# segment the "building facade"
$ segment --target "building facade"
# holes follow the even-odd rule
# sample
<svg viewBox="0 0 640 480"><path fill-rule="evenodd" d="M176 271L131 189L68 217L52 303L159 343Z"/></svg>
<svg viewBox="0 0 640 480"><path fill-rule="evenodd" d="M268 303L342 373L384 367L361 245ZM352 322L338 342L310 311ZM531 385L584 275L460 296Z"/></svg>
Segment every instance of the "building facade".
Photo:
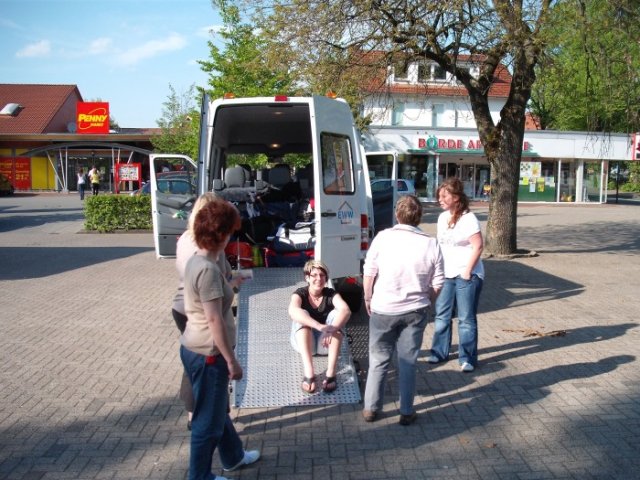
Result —
<svg viewBox="0 0 640 480"><path fill-rule="evenodd" d="M395 170L396 177L413 180L418 195L428 201L434 201L435 190L445 177L458 176L464 183L467 194L473 199L486 199L490 192L490 167L482 147L466 90L456 79L432 62L420 61L392 67L388 70L384 91L371 96L363 106L362 115L372 118L372 124L363 137L371 175L375 178L389 178ZM634 160L634 135L537 130L532 118L528 118L523 145L518 201L547 202L607 202L609 162ZM501 110L507 99L511 77L507 69L502 67L497 70L496 79L488 93L490 113L494 122L499 122ZM462 58L461 65L473 75L478 75L478 68L470 58Z"/></svg>
<svg viewBox="0 0 640 480"><path fill-rule="evenodd" d="M148 173L148 156L152 149L151 135L158 133L158 129L127 129L109 130L107 123L106 133L82 133L82 118L78 113L79 106L85 103L76 85L0 84L0 172L11 181L17 191L68 191L77 189L77 175L81 170L85 173L94 166L101 172L101 190L111 191L132 190L138 187L139 182L129 181L115 185L117 164L130 163L145 165Z"/></svg>

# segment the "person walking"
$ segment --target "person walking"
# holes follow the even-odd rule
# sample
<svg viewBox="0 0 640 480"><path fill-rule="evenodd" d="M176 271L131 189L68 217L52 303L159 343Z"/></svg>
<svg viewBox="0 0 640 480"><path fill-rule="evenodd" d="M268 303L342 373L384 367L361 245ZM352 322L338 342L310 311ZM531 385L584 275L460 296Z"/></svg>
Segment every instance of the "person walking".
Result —
<svg viewBox="0 0 640 480"><path fill-rule="evenodd" d="M77 185L80 198L80 200L84 200L85 189L86 183L85 176L83 168L80 168L77 174Z"/></svg>
<svg viewBox="0 0 640 480"><path fill-rule="evenodd" d="M91 183L92 193L92 195L98 195L99 191L100 183L100 174L98 170L95 165L94 165L90 171L89 174L89 179Z"/></svg>
<svg viewBox="0 0 640 480"><path fill-rule="evenodd" d="M223 480L225 477L216 477L211 471L213 453L218 449L224 471L232 471L257 461L261 455L258 450L246 451L229 415L228 380L240 380L243 375L243 370L234 352L236 333L236 325L232 310L234 292L218 264L218 260L233 233L241 227L240 213L233 204L220 198L215 198L202 207L195 216L193 227L193 239L199 250L187 260L184 277L184 305L188 320L184 332L180 338L180 357L192 385L194 404L192 422L189 470L188 480Z"/></svg>
<svg viewBox="0 0 640 480"><path fill-rule="evenodd" d="M366 422L374 422L383 409L383 394L387 373L393 356L397 351L400 407L399 424L410 425L418 418L413 406L416 386L416 364L432 303L439 293L444 280L442 255L436 239L423 232L418 226L422 218L422 207L417 197L408 194L398 200L395 211L398 224L382 231L375 237L367 253L364 265L364 299L367 312L370 316L369 332L369 368L365 390L363 417Z"/></svg>
<svg viewBox="0 0 640 480"><path fill-rule="evenodd" d="M477 311L484 278L484 268L481 256L483 249L483 237L478 219L469 209L469 200L465 193L463 183L457 178L449 177L437 188L437 198L443 211L438 218L437 229L437 238L441 248L444 260L445 278L444 286L435 304L435 326L429 363L435 364L448 360L452 338L452 319L455 307L458 319L458 361L462 372L472 372L477 367L478 355L478 342Z"/></svg>

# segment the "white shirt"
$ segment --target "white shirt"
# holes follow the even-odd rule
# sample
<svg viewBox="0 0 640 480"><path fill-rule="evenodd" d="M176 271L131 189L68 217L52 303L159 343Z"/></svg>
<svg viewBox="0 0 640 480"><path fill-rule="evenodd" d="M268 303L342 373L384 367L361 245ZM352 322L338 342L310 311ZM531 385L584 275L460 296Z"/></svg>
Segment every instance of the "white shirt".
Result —
<svg viewBox="0 0 640 480"><path fill-rule="evenodd" d="M371 302L371 311L381 314L395 315L413 311L429 306L431 290L442 286L444 282L442 256L436 240L416 227L408 225L398 224L377 234L367 253L364 266L364 276L376 277Z"/></svg>
<svg viewBox="0 0 640 480"><path fill-rule="evenodd" d="M442 253L444 260L444 273L446 278L454 278L461 274L468 265L472 250L469 238L476 233L481 232L480 224L476 216L470 212L463 214L453 228L449 228L448 223L452 213L445 211L439 215L437 226L437 237ZM484 280L484 267L481 259L478 260L471 273L476 275Z"/></svg>

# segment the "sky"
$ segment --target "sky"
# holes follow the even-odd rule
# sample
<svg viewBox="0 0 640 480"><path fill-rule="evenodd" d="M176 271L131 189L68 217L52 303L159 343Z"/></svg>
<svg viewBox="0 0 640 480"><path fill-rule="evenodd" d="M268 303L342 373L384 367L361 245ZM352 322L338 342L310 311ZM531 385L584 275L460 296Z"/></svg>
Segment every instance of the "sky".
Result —
<svg viewBox="0 0 640 480"><path fill-rule="evenodd" d="M111 117L123 128L142 128L157 127L157 120L162 117L163 104L170 96L170 84L179 96L187 92L191 85L206 86L207 77L196 60L208 60L210 51L207 42L215 39L213 32L219 30L222 21L208 0L0 0L0 83L55 84L73 84L77 86L84 101L100 100L109 103Z"/></svg>

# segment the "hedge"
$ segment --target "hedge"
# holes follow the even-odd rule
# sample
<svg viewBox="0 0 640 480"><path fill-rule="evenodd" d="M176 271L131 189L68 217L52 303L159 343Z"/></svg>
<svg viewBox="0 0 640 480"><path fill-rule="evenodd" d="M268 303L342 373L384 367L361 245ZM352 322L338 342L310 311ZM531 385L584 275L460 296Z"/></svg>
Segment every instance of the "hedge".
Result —
<svg viewBox="0 0 640 480"><path fill-rule="evenodd" d="M102 194L95 196L85 196L84 212L85 216L85 229L100 232L109 232L152 229L151 200L149 195L140 195L136 196L107 194Z"/></svg>

